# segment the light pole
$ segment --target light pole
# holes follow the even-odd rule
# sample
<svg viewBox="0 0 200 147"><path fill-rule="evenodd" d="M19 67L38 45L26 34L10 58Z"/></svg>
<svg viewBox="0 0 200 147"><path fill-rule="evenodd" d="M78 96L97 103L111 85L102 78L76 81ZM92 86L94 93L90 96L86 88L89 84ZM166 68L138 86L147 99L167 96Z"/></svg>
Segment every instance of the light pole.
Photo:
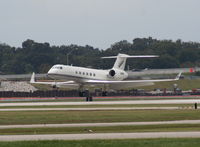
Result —
<svg viewBox="0 0 200 147"><path fill-rule="evenodd" d="M78 48L75 48L73 49L69 52L67 54L67 66L69 62L69 58L68 60L70 54L75 50Z"/></svg>

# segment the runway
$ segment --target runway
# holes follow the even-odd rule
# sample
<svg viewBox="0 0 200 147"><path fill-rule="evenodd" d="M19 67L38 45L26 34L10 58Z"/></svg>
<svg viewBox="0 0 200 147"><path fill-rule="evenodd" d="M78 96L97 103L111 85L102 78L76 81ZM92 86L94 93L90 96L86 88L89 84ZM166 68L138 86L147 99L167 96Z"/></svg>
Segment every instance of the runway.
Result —
<svg viewBox="0 0 200 147"><path fill-rule="evenodd" d="M7 111L99 111L116 110L172 110L185 109L181 107L107 107L105 108L25 108L9 109L0 109L0 112ZM192 108L193 107L189 108L192 109Z"/></svg>
<svg viewBox="0 0 200 147"><path fill-rule="evenodd" d="M64 105L68 106L73 105L81 105L79 106L88 105L120 105L126 104L124 105L137 104L189 104L200 103L200 99L174 99L172 100L137 100L115 101L104 101L82 102L34 102L0 103L0 107L1 107L0 111L93 111L98 110L96 111L113 110L146 110L173 109L171 110L180 109L184 109L181 107L124 107L120 107L88 108L13 108L11 109L2 107L22 106L59 106ZM0 141L21 141L42 140L74 140L97 139L126 139L149 138L200 138L200 132L149 132L147 133L101 133L79 134L55 134L33 135L0 135ZM115 126L142 125L154 125L177 124L200 124L200 120L181 120L179 121L169 121L147 122L124 122L102 123L87 123L65 124L44 124L22 125L0 125L0 129L24 128L40 128L73 127L104 127Z"/></svg>
<svg viewBox="0 0 200 147"><path fill-rule="evenodd" d="M185 100L179 99L174 100L174 99L172 100L135 100L117 101L102 101L84 102L32 102L14 103L0 103L0 107L11 106L44 106L61 105L111 105L128 104L189 104L200 103L200 99L189 99Z"/></svg>
<svg viewBox="0 0 200 147"><path fill-rule="evenodd" d="M147 122L121 122L103 123L82 123L64 124L41 124L23 125L0 125L0 129L5 129L22 128L54 128L71 127L101 127L118 126L123 126L140 125L158 125L175 124L200 124L200 120L178 120L176 121L165 121Z"/></svg>
<svg viewBox="0 0 200 147"><path fill-rule="evenodd" d="M130 139L149 138L200 138L200 132L150 132L146 133L100 133L82 134L57 134L39 135L4 135L0 136L0 141L25 141L50 140L81 140L108 139Z"/></svg>

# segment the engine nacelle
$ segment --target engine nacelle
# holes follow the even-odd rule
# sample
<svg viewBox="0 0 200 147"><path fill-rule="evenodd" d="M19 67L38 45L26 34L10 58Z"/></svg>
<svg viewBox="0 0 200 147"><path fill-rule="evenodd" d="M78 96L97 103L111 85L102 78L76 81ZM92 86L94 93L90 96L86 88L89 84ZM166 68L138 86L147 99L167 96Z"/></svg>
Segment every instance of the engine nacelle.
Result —
<svg viewBox="0 0 200 147"><path fill-rule="evenodd" d="M128 75L125 71L117 69L112 69L108 71L108 78L110 79L111 78L113 80L122 80L127 78L128 76Z"/></svg>
<svg viewBox="0 0 200 147"><path fill-rule="evenodd" d="M113 69L109 71L109 76L114 77L116 73L115 70L113 70Z"/></svg>
<svg viewBox="0 0 200 147"><path fill-rule="evenodd" d="M52 88L55 89L57 88L57 85L53 84L55 85L52 85Z"/></svg>

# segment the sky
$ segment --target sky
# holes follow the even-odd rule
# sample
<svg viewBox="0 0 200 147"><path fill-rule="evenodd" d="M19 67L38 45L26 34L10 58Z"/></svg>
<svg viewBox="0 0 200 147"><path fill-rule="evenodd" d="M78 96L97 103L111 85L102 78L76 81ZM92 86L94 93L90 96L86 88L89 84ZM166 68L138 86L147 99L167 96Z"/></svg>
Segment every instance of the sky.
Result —
<svg viewBox="0 0 200 147"><path fill-rule="evenodd" d="M168 39L175 40L180 39L184 41L191 41L200 42L200 0L0 0L0 42L17 47L21 47L22 42L28 39L31 39L37 42L48 42L52 45L68 45L72 44L83 45L90 45L96 48L106 49L116 42L123 40L127 40L131 43L134 38L143 37L148 37L150 36L157 39Z"/></svg>

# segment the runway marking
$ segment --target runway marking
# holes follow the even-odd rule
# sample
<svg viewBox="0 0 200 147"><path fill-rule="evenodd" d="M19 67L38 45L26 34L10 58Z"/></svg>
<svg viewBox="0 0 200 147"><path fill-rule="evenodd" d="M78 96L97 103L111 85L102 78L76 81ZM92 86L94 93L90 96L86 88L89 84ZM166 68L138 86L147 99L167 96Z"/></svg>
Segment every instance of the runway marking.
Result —
<svg viewBox="0 0 200 147"><path fill-rule="evenodd" d="M64 105L108 105L128 104L189 104L200 103L200 99L179 100L179 99L177 100L136 100L118 101L102 101L84 102L35 102L17 103L0 103L0 107L5 106L41 106Z"/></svg>
<svg viewBox="0 0 200 147"><path fill-rule="evenodd" d="M178 120L176 121L165 121L147 122L121 122L103 123L83 123L65 124L41 124L23 125L0 125L0 129L4 129L21 128L52 128L69 127L99 127L116 126L122 126L139 125L158 125L175 124L200 124L200 120Z"/></svg>
<svg viewBox="0 0 200 147"><path fill-rule="evenodd" d="M182 107L113 107L115 108L111 107L106 107L108 108L24 108L8 109L0 109L0 113L2 111L98 111L115 110L175 110L182 109Z"/></svg>
<svg viewBox="0 0 200 147"><path fill-rule="evenodd" d="M146 133L101 133L83 134L57 134L39 135L4 135L0 136L0 141L21 141L48 140L85 140L104 139L130 139L149 138L200 138L200 132L150 132Z"/></svg>

